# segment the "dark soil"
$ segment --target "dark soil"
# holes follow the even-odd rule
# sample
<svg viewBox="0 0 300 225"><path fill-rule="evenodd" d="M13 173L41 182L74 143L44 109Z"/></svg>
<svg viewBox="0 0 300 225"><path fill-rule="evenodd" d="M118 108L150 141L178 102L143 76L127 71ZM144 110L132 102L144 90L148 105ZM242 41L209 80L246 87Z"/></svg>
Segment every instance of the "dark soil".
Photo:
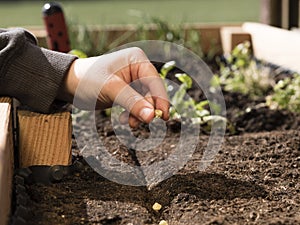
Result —
<svg viewBox="0 0 300 225"><path fill-rule="evenodd" d="M223 225L228 224L271 224L275 225L300 224L300 116L286 111L273 111L263 106L259 106L260 100L254 101L240 94L224 93L227 109L227 117L236 127L237 131L235 135L226 134L222 147L212 163L206 170L199 172L198 167L204 150L208 144L209 135L201 134L198 138L197 148L189 162L176 174L149 190L145 187L135 187L118 184L104 178L95 172L87 165L59 183L48 185L36 184L28 185L28 193L31 197L30 204L33 214L28 223L34 225L87 224L126 225L158 224L162 220L167 220L169 225L208 224ZM140 164L147 165L165 158L171 153L178 142L180 126L179 122L173 121L168 124L168 130L165 140L159 148L146 152L136 152L136 157ZM100 136L104 137L105 146L119 159L132 165L136 164L136 160L132 156L131 152L117 140L108 119L102 118L98 120ZM135 131L136 135L147 136L147 128L143 127ZM155 202L161 203L162 208L159 212L153 211L152 206Z"/></svg>

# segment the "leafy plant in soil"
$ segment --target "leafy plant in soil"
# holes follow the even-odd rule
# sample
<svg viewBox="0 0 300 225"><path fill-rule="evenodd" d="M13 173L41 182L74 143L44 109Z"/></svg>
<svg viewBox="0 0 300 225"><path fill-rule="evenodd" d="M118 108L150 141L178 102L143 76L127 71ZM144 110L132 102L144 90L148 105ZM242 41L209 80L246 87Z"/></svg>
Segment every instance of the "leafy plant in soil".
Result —
<svg viewBox="0 0 300 225"><path fill-rule="evenodd" d="M103 31L98 33L93 33L92 29L88 26L79 24L74 20L68 20L69 34L71 44L71 48L79 49L86 53L89 56L93 56L105 53L125 43L144 40L159 40L171 42L185 47L190 49L200 57L209 60L213 59L218 49L212 47L207 55L204 55L201 45L199 44L201 40L201 36L200 32L194 29L185 30L185 24L182 24L175 26L157 17L150 17L144 14L140 15L142 21L137 27L135 33L131 30L124 32L123 34L112 40L108 32ZM153 26L155 30L153 33ZM214 46L212 42L211 46Z"/></svg>
<svg viewBox="0 0 300 225"><path fill-rule="evenodd" d="M171 106L170 111L170 115L172 119L183 118L181 117L194 118L202 118L211 114L206 108L203 108L210 103L206 100L199 102L197 102L191 98L187 96L187 90L192 87L192 78L188 75L184 73L176 73L175 76L181 83L179 87L173 95L173 96L170 100ZM161 68L160 73L161 78L165 80L167 75L175 66L175 60L167 63ZM166 90L168 90L168 94L170 95L175 87L171 84L167 84Z"/></svg>
<svg viewBox="0 0 300 225"><path fill-rule="evenodd" d="M189 31L185 31L183 24L175 26L157 17L154 17L143 14L141 14L141 18L143 22L139 27L137 33L137 40L151 40L149 39L161 40L171 42L176 44L181 45L189 49L192 49L198 56L203 58L204 54L202 50L201 45L199 45L201 37L199 31L191 29ZM146 24L151 24L156 27L156 32L149 32ZM211 49L212 53L208 55L214 55L214 49Z"/></svg>
<svg viewBox="0 0 300 225"><path fill-rule="evenodd" d="M198 124L202 125L202 129L209 133L213 124L217 124L223 127L227 127L230 133L235 133L235 129L232 125L225 117L217 115L220 111L220 106L207 100L197 101L187 95L187 91L192 88L193 80L188 74L184 73L175 73L174 75L180 83L180 85L177 89L173 84L166 84L166 89L169 96L173 96L170 99L171 106L170 109L170 118L174 120L181 119L190 119L193 124ZM166 80L167 75L175 68L176 62L174 61L170 61L162 66L159 73L162 79ZM212 115L208 107L208 106L212 107L216 115Z"/></svg>
<svg viewBox="0 0 300 225"><path fill-rule="evenodd" d="M85 25L79 24L74 20L68 19L68 28L71 46L72 49L79 49L84 52L89 56L95 56L103 54L110 51L110 50L119 46L126 41L132 36L132 32L130 31L125 32L124 34L112 40L110 38L108 32L100 32L98 33L93 31L89 26Z"/></svg>
<svg viewBox="0 0 300 225"><path fill-rule="evenodd" d="M261 63L257 63L254 59L251 53L251 49L250 42L245 42L236 46L228 56L226 57L224 62L220 62L220 75L215 75L212 81L212 85L222 85L225 91L241 93L242 94L248 95L252 98L255 99L266 95L274 85L274 81L271 75L271 69Z"/></svg>
<svg viewBox="0 0 300 225"><path fill-rule="evenodd" d="M212 89L217 85L221 85L225 98L227 110L227 116L237 131L246 132L255 132L265 130L269 131L278 129L278 130L294 128L298 126L299 122L297 114L299 111L299 75L293 74L289 71L277 68L276 66L268 63L256 60L252 55L250 43L246 42L239 45L228 55L224 56L224 60L220 60L220 71L211 79Z"/></svg>
<svg viewBox="0 0 300 225"><path fill-rule="evenodd" d="M294 74L292 78L288 77L282 80L279 80L273 89L273 93L266 97L266 104L272 109L286 109L292 112L299 113L300 113L300 75L298 74Z"/></svg>

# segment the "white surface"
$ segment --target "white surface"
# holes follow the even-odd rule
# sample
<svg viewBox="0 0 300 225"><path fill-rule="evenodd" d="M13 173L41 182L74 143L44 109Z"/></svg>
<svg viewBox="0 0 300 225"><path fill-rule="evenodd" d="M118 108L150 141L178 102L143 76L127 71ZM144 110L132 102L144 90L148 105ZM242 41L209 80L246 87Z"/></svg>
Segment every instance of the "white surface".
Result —
<svg viewBox="0 0 300 225"><path fill-rule="evenodd" d="M267 61L299 73L300 73L300 37L299 33L262 24L256 23L246 23L242 26L244 31L250 33L252 40L254 53L257 58Z"/></svg>

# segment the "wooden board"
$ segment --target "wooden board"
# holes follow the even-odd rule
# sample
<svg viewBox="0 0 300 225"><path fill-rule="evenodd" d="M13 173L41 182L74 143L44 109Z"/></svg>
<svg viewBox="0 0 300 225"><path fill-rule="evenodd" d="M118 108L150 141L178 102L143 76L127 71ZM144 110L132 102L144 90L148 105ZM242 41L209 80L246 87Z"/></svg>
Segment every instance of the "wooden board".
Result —
<svg viewBox="0 0 300 225"><path fill-rule="evenodd" d="M11 114L11 103L0 103L0 225L5 225L8 221L8 217L10 213L11 199L12 184L13 172L13 142ZM0 99L0 101L6 101L10 102L10 98Z"/></svg>
<svg viewBox="0 0 300 225"><path fill-rule="evenodd" d="M250 41L251 43L251 36L249 33L245 32L241 26L225 26L221 28L221 42L222 40L223 53L230 53L235 46L246 41Z"/></svg>
<svg viewBox="0 0 300 225"><path fill-rule="evenodd" d="M0 97L0 103L7 103L12 104L12 98L8 97Z"/></svg>
<svg viewBox="0 0 300 225"><path fill-rule="evenodd" d="M246 23L242 25L244 31L250 33L253 45L254 54L258 58L275 64L294 71L300 73L300 65L299 61L300 57L300 35L299 33L262 24L256 23Z"/></svg>
<svg viewBox="0 0 300 225"><path fill-rule="evenodd" d="M52 114L41 114L23 110L17 112L19 132L19 160L21 168L36 165L44 165L48 166L57 165L69 165L71 162L71 151L72 131L71 116L69 112L65 112Z"/></svg>
<svg viewBox="0 0 300 225"><path fill-rule="evenodd" d="M212 54L216 55L217 54L221 54L222 52L221 40L220 27L216 26L214 27L212 26L208 27L204 27L204 26L199 28L200 36L200 42L202 49L205 54Z"/></svg>
<svg viewBox="0 0 300 225"><path fill-rule="evenodd" d="M117 43L120 45L132 42L137 41L136 36L139 26L131 25L119 25L97 26L87 26L93 41L96 44L101 38L105 38L107 47L113 43ZM200 32L200 41L199 45L201 45L202 49L205 54L222 54L221 38L220 31L221 27L226 26L237 26L242 24L203 24L185 24L182 29L186 31L192 30ZM44 27L27 27L37 38L39 41L39 45L43 47L47 47L46 42L46 33ZM157 28L156 24L145 25L144 28L146 33L150 35L150 39L156 39L155 35ZM155 36L151 37L151 34Z"/></svg>

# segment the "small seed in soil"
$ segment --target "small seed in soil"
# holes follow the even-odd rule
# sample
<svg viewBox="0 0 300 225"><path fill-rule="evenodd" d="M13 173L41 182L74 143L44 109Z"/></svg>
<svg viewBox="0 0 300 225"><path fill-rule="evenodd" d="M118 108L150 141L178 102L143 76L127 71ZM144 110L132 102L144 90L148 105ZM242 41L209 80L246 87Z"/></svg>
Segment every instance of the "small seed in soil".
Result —
<svg viewBox="0 0 300 225"><path fill-rule="evenodd" d="M152 207L153 210L158 211L162 208L162 205L156 202L155 202Z"/></svg>
<svg viewBox="0 0 300 225"><path fill-rule="evenodd" d="M162 219L159 223L159 225L168 225L167 221L163 220Z"/></svg>
<svg viewBox="0 0 300 225"><path fill-rule="evenodd" d="M161 110L157 109L155 109L155 118L161 118L163 114L163 112Z"/></svg>

